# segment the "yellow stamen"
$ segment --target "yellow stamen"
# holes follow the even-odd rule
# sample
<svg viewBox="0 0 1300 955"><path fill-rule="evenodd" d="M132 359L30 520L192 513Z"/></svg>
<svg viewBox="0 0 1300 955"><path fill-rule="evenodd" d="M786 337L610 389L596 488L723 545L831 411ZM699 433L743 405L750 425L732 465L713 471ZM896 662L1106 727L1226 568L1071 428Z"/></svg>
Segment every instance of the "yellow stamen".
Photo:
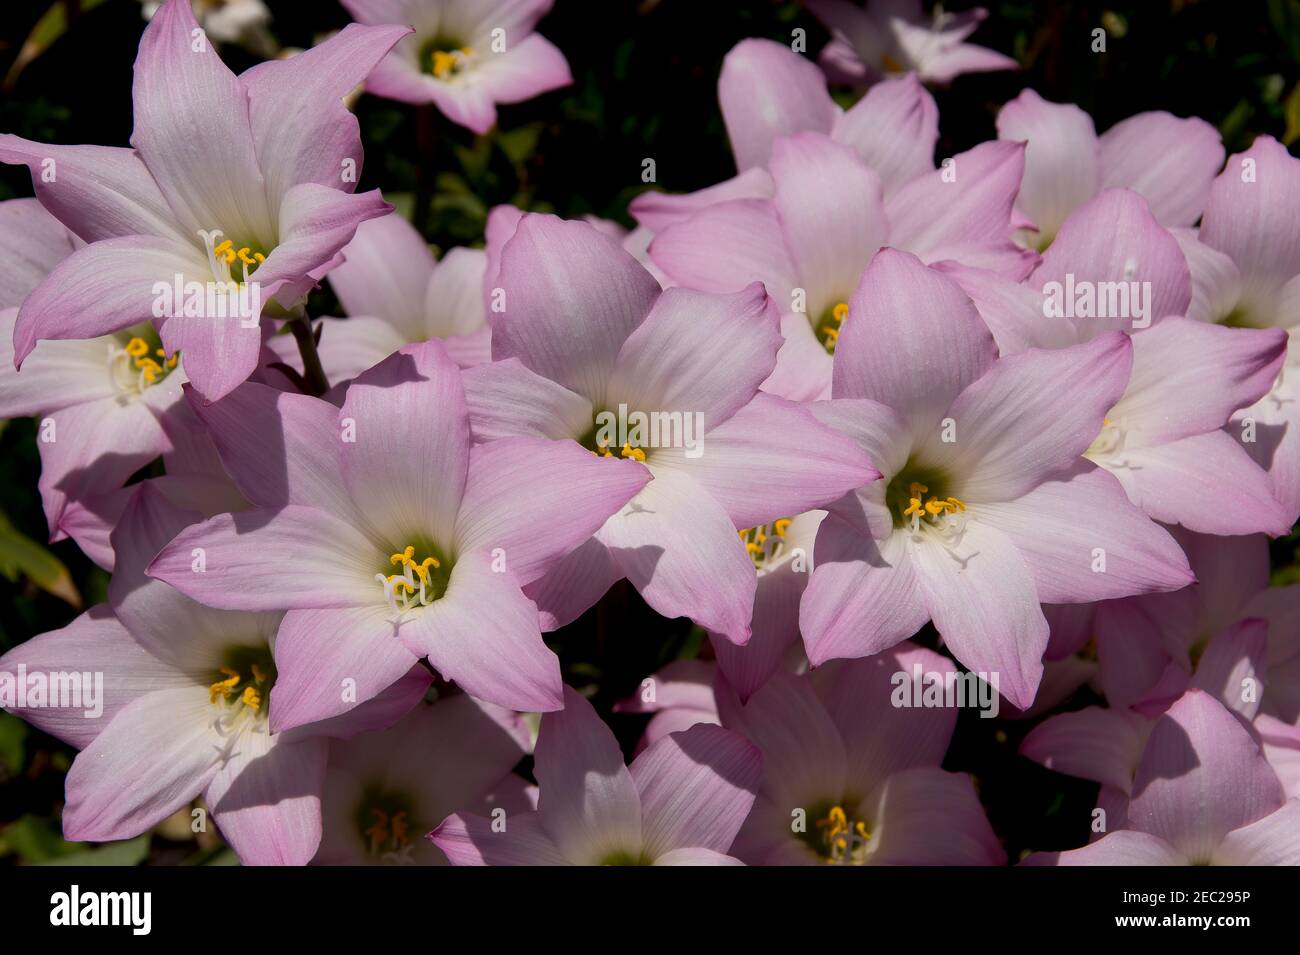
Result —
<svg viewBox="0 0 1300 955"><path fill-rule="evenodd" d="M253 686L249 686L244 689L242 696L242 702L256 711L260 709L261 701L261 696Z"/></svg>
<svg viewBox="0 0 1300 955"><path fill-rule="evenodd" d="M792 522L791 519L786 518L782 518L775 521L773 527L777 536L783 538L785 534Z"/></svg>
<svg viewBox="0 0 1300 955"><path fill-rule="evenodd" d="M228 698L241 680L239 673L230 667L222 666L219 671L228 677L227 680L214 682L209 688L210 696L210 703L216 703L218 696Z"/></svg>
<svg viewBox="0 0 1300 955"><path fill-rule="evenodd" d="M633 448L626 442L621 449L621 453L624 458L632 458L640 462L645 462L646 458L645 452L639 448Z"/></svg>
<svg viewBox="0 0 1300 955"><path fill-rule="evenodd" d="M832 316L836 322L842 323L848 314L849 308L847 303L839 303L832 309Z"/></svg>
<svg viewBox="0 0 1300 955"><path fill-rule="evenodd" d="M395 565L401 564L403 567L409 562L413 562L414 550L414 546L408 545L402 553L395 553L390 556L390 564Z"/></svg>
<svg viewBox="0 0 1300 955"><path fill-rule="evenodd" d="M427 581L429 576L430 568L437 569L441 566L439 561L432 557L427 557L421 564L415 565L412 561L412 566L414 571L418 576L421 582Z"/></svg>
<svg viewBox="0 0 1300 955"><path fill-rule="evenodd" d="M147 344L144 339L138 337L134 337L129 340L124 349L129 356L138 359L148 354L149 349Z"/></svg>

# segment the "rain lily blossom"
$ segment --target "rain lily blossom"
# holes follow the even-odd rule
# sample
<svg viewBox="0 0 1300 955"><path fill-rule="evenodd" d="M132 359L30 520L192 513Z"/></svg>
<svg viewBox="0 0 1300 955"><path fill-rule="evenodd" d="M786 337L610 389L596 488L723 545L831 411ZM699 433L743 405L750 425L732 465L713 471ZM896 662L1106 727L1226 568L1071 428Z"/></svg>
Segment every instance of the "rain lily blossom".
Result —
<svg viewBox="0 0 1300 955"><path fill-rule="evenodd" d="M1130 707L1153 698L1176 698L1200 669L1216 642L1246 619L1262 622L1263 641L1256 654L1260 683L1269 689L1263 696L1263 711L1292 724L1300 720L1300 584L1270 587L1267 539L1262 535L1229 537L1198 534L1175 527L1169 529L1187 556L1197 583L1174 593L1154 594L1081 606L1047 608L1053 631L1048 657L1062 657L1095 640L1099 687L1112 707Z"/></svg>
<svg viewBox="0 0 1300 955"><path fill-rule="evenodd" d="M416 32L402 40L367 78L366 90L378 96L413 104L432 103L451 121L482 135L496 123L496 104L516 104L573 82L566 59L554 45L532 30L552 6L552 0L510 0L486 5L476 0L342 0L343 5L358 22L369 24L410 23Z"/></svg>
<svg viewBox="0 0 1300 955"><path fill-rule="evenodd" d="M1222 174L1212 183L1197 241L1183 240L1196 289L1191 314L1196 318L1237 328L1282 330L1290 337L1287 358L1270 391L1236 414L1229 431L1270 474L1275 492L1292 521L1300 514L1300 347L1295 343L1300 321L1300 243L1294 226L1300 213L1300 162L1271 137L1261 135L1247 151L1230 158Z"/></svg>
<svg viewBox="0 0 1300 955"><path fill-rule="evenodd" d="M1027 865L1300 865L1300 799L1286 799L1282 784L1245 726L1208 692L1192 688L1156 724L1145 745L1128 804L1126 828L1112 829L1104 837L1081 849L1030 856Z"/></svg>
<svg viewBox="0 0 1300 955"><path fill-rule="evenodd" d="M261 313L273 299L285 309L295 306L336 258L361 221L390 211L377 192L353 195L362 157L358 125L341 100L407 31L404 27L350 27L320 46L289 59L267 61L236 77L221 61L196 24L188 0L169 0L146 27L135 66L133 149L40 144L0 134L0 161L29 165L39 201L87 244L58 265L22 304L14 331L14 363L20 366L41 339L92 339L155 319L167 357L184 351L187 377L208 401L222 397L255 371L262 346ZM205 293L167 302L166 290L192 283Z"/></svg>
<svg viewBox="0 0 1300 955"><path fill-rule="evenodd" d="M1020 181L1023 148L1018 144L986 143L953 158L949 167L919 175L885 199L879 176L850 149L819 133L803 132L775 141L769 166L775 186L773 199L737 199L712 204L659 233L650 245L650 257L673 281L685 287L714 292L732 292L753 281L762 281L783 313L781 327L785 341L774 375L762 385L765 391L798 401L829 396L833 352L844 323L853 321L847 302L875 251L886 245L910 251L928 263L951 261L991 271L1015 282L1028 276L1038 258L1012 242L1011 208Z"/></svg>
<svg viewBox="0 0 1300 955"><path fill-rule="evenodd" d="M405 218L392 214L361 223L353 240L343 249L344 262L330 271L328 279L349 317L345 320L323 319L316 323L321 329L318 351L327 380L335 386L350 380L407 344L439 338L445 341L448 353L462 368L490 359L490 343L483 292L486 252L468 248L453 248L436 264L427 244ZM297 355L282 351L280 356L293 366L298 362ZM273 345L293 343L282 336L271 340Z"/></svg>
<svg viewBox="0 0 1300 955"><path fill-rule="evenodd" d="M273 658L280 614L221 611L198 605L164 583L143 576L144 565L175 531L201 516L176 509L158 490L146 484L135 493L113 538L118 559L110 590L110 603L94 607L63 629L36 637L0 658L0 672L54 671L103 674L103 712L89 719L76 707L36 705L14 711L37 726L81 749L69 772L63 822L66 839L106 841L135 837L203 795L221 832L246 864L305 864L316 851L321 834L320 797L329 734L349 734L386 726L417 701L429 684L429 675L418 667L398 681L389 693L345 718L284 733L270 732L267 712L278 676Z"/></svg>
<svg viewBox="0 0 1300 955"><path fill-rule="evenodd" d="M321 799L323 830L320 848L312 863L319 865L445 864L441 852L422 836L454 811L483 806L488 809L500 807L511 813L531 809L527 785L510 771L531 746L528 729L519 715L463 694L440 699L432 705L418 705L391 728L351 739L331 740Z"/></svg>
<svg viewBox="0 0 1300 955"><path fill-rule="evenodd" d="M249 383L218 404L193 403L210 431L227 470L255 506L239 513L220 515L183 532L157 556L149 572L202 603L232 610L286 610L277 645L278 681L272 702L272 729L284 729L344 712L398 680L420 657L478 698L523 710L547 711L561 705L558 661L542 642L536 606L521 591L579 544L646 485L651 475L637 461L603 461L573 446L528 437L473 448L460 374L439 340L404 347L351 382L342 406ZM205 562L196 570L196 551Z"/></svg>
<svg viewBox="0 0 1300 955"><path fill-rule="evenodd" d="M998 358L992 335L955 282L907 253L885 249L876 256L849 302L850 314L835 354L833 400L813 405L818 416L858 441L885 476L833 505L818 531L814 570L800 609L801 629L811 663L878 653L904 639L932 619L954 657L972 670L999 674L1001 693L1020 710L1033 703L1049 629L1039 604L1084 602L1183 587L1192 580L1184 555L1170 536L1127 501L1121 486L1107 473L1081 458L1129 381L1132 348L1129 337L1114 331L1081 345Z"/></svg>
<svg viewBox="0 0 1300 955"><path fill-rule="evenodd" d="M110 523L97 535L84 517L89 501L122 487L132 474L172 447L161 419L179 401L184 374L175 356L167 357L152 326L145 322L106 336L86 340L42 342L20 371L15 368L12 341L20 303L62 262L83 244L33 198L0 202L0 258L5 262L0 284L0 404L0 419L34 416L39 419L37 446L43 464L39 486L52 542L72 535L97 562L112 567L111 550L105 547Z"/></svg>
<svg viewBox="0 0 1300 955"><path fill-rule="evenodd" d="M982 7L956 14L937 8L929 21L923 13L921 0L868 0L865 8L848 0L807 0L808 7L832 32L832 40L822 51L820 60L830 80L866 86L886 75L914 71L925 81L946 85L960 74L1017 69L1017 61L990 49L964 42L988 14Z"/></svg>
<svg viewBox="0 0 1300 955"><path fill-rule="evenodd" d="M868 659L834 663L802 677L778 672L743 707L724 682L717 692L722 725L751 740L763 754L763 781L752 812L737 837L733 853L749 864L936 865L1002 865L1005 853L987 821L970 777L939 769L958 718L955 707L908 708L892 705L904 680L919 696L927 680L945 681L956 669L948 658L905 642L888 652Z"/></svg>
<svg viewBox="0 0 1300 955"><path fill-rule="evenodd" d="M566 687L564 709L543 715L535 752L535 775L540 785L536 812L505 814L504 826L495 827L491 819L468 813L450 815L428 837L456 865L733 865L739 862L727 854L754 801L763 762L757 750L737 734L705 723L664 737L646 749L627 767L614 735L584 698Z"/></svg>
<svg viewBox="0 0 1300 955"><path fill-rule="evenodd" d="M814 64L781 43L751 37L740 42L725 56L718 83L718 98L738 171L737 177L687 195L644 192L628 208L641 226L657 233L708 204L729 199L772 197L774 186L768 167L776 139L805 131L821 133L850 148L877 173L886 197L914 178L932 170L938 131L938 111L933 99L913 73L876 84L847 111L831 99L824 77Z"/></svg>
<svg viewBox="0 0 1300 955"><path fill-rule="evenodd" d="M1125 393L1106 413L1104 423L1085 456L1117 477L1131 500L1155 520L1213 534L1287 533L1294 517L1277 499L1267 474L1223 429L1239 410L1253 405L1268 393L1282 366L1287 342L1282 330L1217 327L1185 317L1193 300L1188 262L1176 237L1157 222L1145 199L1128 189L1110 189L1085 202L1070 215L1038 267L1021 288L970 269L949 270L973 298L1006 356L1030 347L1051 348L1088 341L1117 328L1132 335L1133 372Z"/></svg>
<svg viewBox="0 0 1300 955"><path fill-rule="evenodd" d="M676 659L643 680L635 693L614 704L613 712L652 714L637 745L636 754L670 734L688 729L698 723L719 724L719 718L713 689L717 668L713 661L698 659Z"/></svg>
<svg viewBox="0 0 1300 955"><path fill-rule="evenodd" d="M771 374L780 342L776 313L760 285L725 296L661 287L613 238L584 222L566 222L550 216L527 215L502 250L497 282L504 294L505 310L491 315L493 362L464 372L475 440L491 442L531 436L579 444L598 457L642 460L655 479L586 542L530 588L549 630L576 619L621 578L628 578L654 610L668 617L688 616L705 629L741 645L749 639L757 582L754 563L737 534L823 505L878 474L861 450L795 403L759 393L758 385Z"/></svg>
<svg viewBox="0 0 1300 955"><path fill-rule="evenodd" d="M1129 188L1146 198L1156 219L1167 228L1192 226L1205 208L1212 182L1223 164L1225 153L1218 131L1200 118L1178 118L1166 112L1145 112L1121 121L1099 137L1090 116L1075 105L1050 103L1028 88L999 111L997 126L999 139L1026 143L1024 176L1016 206L1035 226L1025 240L1040 251L1048 247L1071 212L1104 189Z"/></svg>

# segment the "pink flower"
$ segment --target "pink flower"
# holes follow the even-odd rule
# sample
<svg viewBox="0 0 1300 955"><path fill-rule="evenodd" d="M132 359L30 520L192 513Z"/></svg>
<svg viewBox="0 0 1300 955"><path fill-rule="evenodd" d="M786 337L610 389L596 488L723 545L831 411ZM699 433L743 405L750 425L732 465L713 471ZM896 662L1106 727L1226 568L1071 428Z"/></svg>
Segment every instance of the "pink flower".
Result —
<svg viewBox="0 0 1300 955"><path fill-rule="evenodd" d="M447 118L481 135L496 123L496 104L518 103L573 82L566 59L558 49L532 29L552 7L552 0L510 0L486 5L476 0L342 0L344 6L358 22L370 24L403 23L414 25L415 33L403 39L367 78L366 87L373 94L406 103L434 103Z"/></svg>
<svg viewBox="0 0 1300 955"><path fill-rule="evenodd" d="M280 676L272 702L272 729L281 730L341 713L382 691L425 655L441 673L481 699L528 711L560 707L559 662L542 642L536 606L521 591L582 542L644 486L651 475L635 461L604 461L572 446L527 437L471 448L468 414L458 371L439 340L405 347L351 382L342 409L309 396L280 393L251 382L212 406L194 402L236 483L256 506L240 513L221 515L184 531L156 557L148 572L207 605L249 611L285 610L275 657Z"/></svg>
<svg viewBox="0 0 1300 955"><path fill-rule="evenodd" d="M27 720L82 750L68 773L64 831L69 840L110 841L138 836L203 794L223 835L246 864L305 864L316 851L321 834L320 795L328 735L346 735L388 725L417 701L429 684L429 674L416 666L386 693L343 719L282 734L268 731L268 709L277 679L274 657L280 614L217 611L194 603L165 584L143 576L144 565L171 535L201 515L179 510L148 483L135 493L113 538L118 560L110 589L110 604L94 607L64 629L39 636L0 658L0 670L13 676L22 665L28 673L54 671L102 675L104 695L102 713L92 720L76 707L38 706L16 710Z"/></svg>
<svg viewBox="0 0 1300 955"><path fill-rule="evenodd" d="M650 191L637 196L628 209L641 225L656 233L712 203L730 199L772 198L774 185L768 169L775 140L804 131L822 133L851 148L878 175L886 197L904 184L934 168L934 152L938 134L938 111L933 99L912 73L877 84L846 112L829 97L824 76L816 66L783 44L754 37L741 41L726 55L718 83L718 98L739 174L729 180L684 196Z"/></svg>
<svg viewBox="0 0 1300 955"><path fill-rule="evenodd" d="M1295 345L1296 328L1300 328L1300 242L1295 225L1300 212L1300 162L1270 136L1260 136L1248 151L1230 158L1222 174L1212 184L1197 242L1182 238L1195 285L1191 316L1233 327L1285 330L1290 342L1286 361L1269 392L1236 414L1229 431L1271 476L1274 491L1293 521L1300 513L1300 348Z"/></svg>
<svg viewBox="0 0 1300 955"><path fill-rule="evenodd" d="M462 694L438 700L433 706L419 704L391 728L345 740L331 740L321 799L323 835L314 865L445 864L445 859L435 846L422 837L441 820L457 810L482 807L487 811L501 807L511 814L535 809L535 797L522 779L510 771L531 746L528 728L517 714Z"/></svg>
<svg viewBox="0 0 1300 955"><path fill-rule="evenodd" d="M1071 212L1104 189L1129 188L1146 198L1156 219L1166 227L1192 226L1205 208L1212 180L1222 165L1225 153L1218 131L1199 118L1180 119L1166 112L1147 112L1122 120L1098 138L1091 117L1075 105L1048 102L1028 88L999 111L997 126L999 139L1026 142L1025 173L1016 205L1035 226L1028 242L1040 251L1048 247Z"/></svg>
<svg viewBox="0 0 1300 955"><path fill-rule="evenodd" d="M848 0L806 0L809 8L827 27L834 37L821 53L821 62L831 80L866 85L876 81L883 75L914 70L924 81L944 84L965 73L1018 69L1016 61L992 50L964 42L988 13L982 7L956 14L937 9L931 21L926 21L920 0L867 0L866 9Z"/></svg>
<svg viewBox="0 0 1300 955"><path fill-rule="evenodd" d="M834 345L844 322L854 321L845 306L875 251L887 245L911 251L926 262L952 261L993 271L1015 282L1029 274L1038 257L1012 243L1011 208L1021 178L1022 150L1018 145L990 142L953 158L946 169L923 173L884 198L879 176L850 149L820 134L805 132L775 141L769 168L776 187L773 199L738 199L714 203L663 230L650 245L650 257L670 278L682 286L713 292L730 292L760 280L783 313L781 328L785 341L773 376L764 383L764 391L800 401L828 395Z"/></svg>
<svg viewBox="0 0 1300 955"><path fill-rule="evenodd" d="M529 589L550 629L568 623L597 601L613 583L626 576L655 610L668 617L687 616L706 629L740 645L749 639L756 587L755 568L737 533L818 507L877 475L863 453L798 405L757 391L771 373L780 341L774 309L758 284L727 296L661 287L615 240L585 223L529 214L502 249L497 282L504 295L505 311L491 316L494 362L464 372L476 440L544 438L643 461L655 479L591 538ZM625 424L633 414L670 416L658 443L644 429L629 442L600 431L617 423L621 407Z"/></svg>
<svg viewBox="0 0 1300 955"><path fill-rule="evenodd" d="M1006 356L1031 347L1053 348L1090 340L1113 329L1132 334L1133 371L1124 395L1106 412L1104 424L1084 456L1116 476L1132 502L1157 521L1180 524L1198 532L1233 535L1266 532L1277 537L1289 530L1293 517L1276 498L1267 474L1223 430L1233 416L1268 393L1282 365L1287 339L1279 329L1218 328L1184 317L1191 305L1192 285L1186 258L1177 239L1157 222L1143 197L1126 189L1108 189L1081 205L1068 218L1038 267L1021 288L972 269L947 269L971 295Z"/></svg>
<svg viewBox="0 0 1300 955"><path fill-rule="evenodd" d="M452 814L427 836L456 865L739 865L727 852L753 804L763 762L757 750L736 734L715 726L701 725L661 738L626 767L616 739L585 699L566 686L564 709L543 716L535 754L535 774L540 785L536 812L505 813L499 826L491 819L471 814Z"/></svg>
<svg viewBox="0 0 1300 955"><path fill-rule="evenodd" d="M905 642L891 651L865 660L832 664L804 677L777 673L743 706L724 684L718 695L722 724L751 740L763 754L763 782L753 809L736 840L734 854L749 864L809 865L827 862L850 865L999 865L1006 857L986 819L970 778L939 769L956 724L955 707L910 708L892 705L901 681L915 681L918 666L925 681L956 672L949 659Z"/></svg>
<svg viewBox="0 0 1300 955"><path fill-rule="evenodd" d="M93 146L54 146L0 134L0 161L29 165L40 202L88 245L64 260L23 302L14 331L14 364L22 363L41 339L92 339L158 317L159 291L154 285L233 283L260 290L261 303L250 297L249 314L232 317L186 314L176 304L162 309L161 338L168 356L184 351L188 378L208 401L222 397L254 372L261 348L260 306L273 298L286 309L299 301L329 267L361 221L390 211L377 192L353 196L361 159L360 131L341 100L407 30L397 27L350 27L320 46L288 60L267 61L237 77L221 61L196 25L188 0L169 0L146 27L135 66L133 150Z"/></svg>
<svg viewBox="0 0 1300 955"><path fill-rule="evenodd" d="M1141 756L1123 829L1108 823L1106 835L1087 847L1060 853L1039 853L1025 861L1033 865L1300 865L1300 799L1287 800L1279 780L1245 726L1208 693L1194 688L1175 703L1153 728Z"/></svg>
<svg viewBox="0 0 1300 955"><path fill-rule="evenodd" d="M1128 337L1112 331L1080 346L998 358L992 335L955 282L905 253L885 249L877 255L851 299L834 366L833 401L813 405L818 416L854 438L885 475L832 506L818 533L814 571L801 605L800 622L810 662L869 655L891 647L932 619L954 657L971 669L999 674L1001 693L1022 710L1034 700L1049 630L1038 604L1080 602L1179 588L1192 581L1184 556L1170 536L1132 506L1113 477L1081 458L1129 380L1132 348Z"/></svg>
<svg viewBox="0 0 1300 955"><path fill-rule="evenodd" d="M635 693L614 704L613 711L619 713L652 714L636 747L635 754L675 732L683 731L699 723L717 724L719 720L713 689L717 668L715 662L699 659L679 659L672 661L652 675L644 679Z"/></svg>
<svg viewBox="0 0 1300 955"><path fill-rule="evenodd" d="M1295 724L1300 716L1300 585L1270 588L1267 539L1261 535L1234 537L1207 536L1171 527L1196 577L1196 584L1173 593L1142 596L1087 605L1046 608L1053 632L1048 657L1057 659L1074 653L1093 639L1100 687L1112 707L1136 706L1144 701L1177 698L1193 679L1196 685L1215 690L1203 681L1227 645L1216 648L1232 629L1251 619L1261 623L1259 645L1251 654L1233 653L1232 660L1253 654L1261 683L1264 711ZM1241 710L1241 705L1224 699L1225 704Z"/></svg>
<svg viewBox="0 0 1300 955"><path fill-rule="evenodd" d="M337 386L352 379L407 344L442 338L453 361L465 368L490 359L490 341L483 290L486 253L466 247L453 248L436 264L429 248L410 223L396 213L361 223L353 240L343 250L344 261L329 272L328 280L348 315L347 320L323 319L314 324L321 329L318 350L324 372L331 385ZM269 342L289 365L300 368L300 359L292 339L280 335Z"/></svg>

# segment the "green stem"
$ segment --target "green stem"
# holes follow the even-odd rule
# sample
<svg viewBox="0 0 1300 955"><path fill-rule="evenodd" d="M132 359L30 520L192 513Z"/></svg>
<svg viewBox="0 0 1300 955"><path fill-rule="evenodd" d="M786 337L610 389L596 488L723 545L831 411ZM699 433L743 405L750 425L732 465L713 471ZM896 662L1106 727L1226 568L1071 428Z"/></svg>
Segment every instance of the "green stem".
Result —
<svg viewBox="0 0 1300 955"><path fill-rule="evenodd" d="M324 395L329 389L330 385L323 369L317 349L315 336L309 319L304 315L290 321L288 324L296 341L303 362L305 382L311 387L308 393L318 396Z"/></svg>

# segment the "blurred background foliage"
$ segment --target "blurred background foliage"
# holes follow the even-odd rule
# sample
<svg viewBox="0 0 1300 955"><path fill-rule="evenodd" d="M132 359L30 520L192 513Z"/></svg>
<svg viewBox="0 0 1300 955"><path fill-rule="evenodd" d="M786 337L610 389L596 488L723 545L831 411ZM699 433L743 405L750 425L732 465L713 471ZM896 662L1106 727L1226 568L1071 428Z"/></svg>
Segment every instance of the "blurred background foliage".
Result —
<svg viewBox="0 0 1300 955"><path fill-rule="evenodd" d="M631 225L626 204L642 189L642 160L655 159L658 188L683 192L713 184L735 172L715 94L721 59L737 41L754 35L789 42L793 29L804 28L811 56L827 41L826 31L796 2L785 0L559 0L538 29L564 51L575 76L574 86L501 110L498 128L482 137L403 105L363 96L356 104L366 150L360 189L381 188L402 213L420 223L434 248L481 244L486 212L500 202L571 217L594 215ZM939 156L950 155L993 137L998 107L1028 85L1050 100L1077 103L1092 115L1100 132L1129 115L1155 109L1202 117L1219 128L1231 153L1265 132L1295 148L1300 136L1300 0L1137 0L1121 3L1012 0L986 3L991 13L972 41L1012 55L1024 66L1022 72L964 76L935 93L940 109ZM126 145L131 134L131 69L144 23L139 0L4 0L0 22L0 130L45 142ZM74 751L14 717L0 712L0 864L230 864L236 860L215 833L191 833L188 810L140 838L99 848L65 842L59 835L63 780ZM48 535L36 487L39 469L32 421L0 422L0 651L69 622L81 609L105 598L107 576L67 541L45 546ZM1050 772L1015 755L1028 723L980 718L963 710L945 768L973 773L992 821L1014 861L1024 850L1074 847L1084 842L1097 787ZM591 696L630 752L646 718L609 712L613 702L636 691L641 679L670 660L708 651L703 634L686 620L663 621L621 583L583 618L548 638L563 660L565 680ZM274 35L284 47L308 47L350 20L334 0L268 0ZM1300 582L1300 539L1296 535L1273 542L1274 583ZM25 168L0 166L0 199L32 194ZM312 315L337 313L337 304L326 288L312 295ZM228 45L221 55L238 72L260 58ZM1107 53L1091 52L1092 29L1107 30ZM841 89L835 95L846 106L854 97ZM935 645L929 627L920 640Z"/></svg>

